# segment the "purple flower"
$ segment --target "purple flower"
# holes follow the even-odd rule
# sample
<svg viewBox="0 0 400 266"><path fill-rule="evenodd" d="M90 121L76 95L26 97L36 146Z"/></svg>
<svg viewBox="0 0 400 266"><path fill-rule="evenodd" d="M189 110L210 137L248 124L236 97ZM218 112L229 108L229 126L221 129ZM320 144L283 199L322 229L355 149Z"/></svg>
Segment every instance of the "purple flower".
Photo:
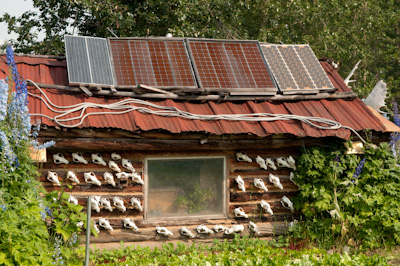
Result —
<svg viewBox="0 0 400 266"><path fill-rule="evenodd" d="M363 168L366 161L366 160L365 156L359 163L356 169L354 175L353 173L353 178L358 179L361 173Z"/></svg>

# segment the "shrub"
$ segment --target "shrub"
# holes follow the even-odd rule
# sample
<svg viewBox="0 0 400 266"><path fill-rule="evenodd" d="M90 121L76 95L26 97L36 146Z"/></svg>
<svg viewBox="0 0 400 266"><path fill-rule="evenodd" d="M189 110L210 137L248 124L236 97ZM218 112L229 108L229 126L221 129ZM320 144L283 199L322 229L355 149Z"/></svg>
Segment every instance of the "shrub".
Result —
<svg viewBox="0 0 400 266"><path fill-rule="evenodd" d="M295 181L299 186L300 193L294 201L295 207L301 211L303 219L290 229L294 237L311 240L323 247L329 248L334 245L357 245L362 248L373 248L388 245L400 244L400 169L387 143L383 143L378 147L366 145L363 156L345 154L346 148L341 144L331 147L314 147L306 150L298 161L298 170L295 174Z"/></svg>

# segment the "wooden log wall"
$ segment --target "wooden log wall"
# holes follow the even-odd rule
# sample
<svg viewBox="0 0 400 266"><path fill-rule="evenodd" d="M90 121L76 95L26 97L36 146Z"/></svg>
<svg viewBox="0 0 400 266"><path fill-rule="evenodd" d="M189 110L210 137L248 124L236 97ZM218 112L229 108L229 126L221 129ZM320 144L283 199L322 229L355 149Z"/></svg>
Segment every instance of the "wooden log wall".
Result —
<svg viewBox="0 0 400 266"><path fill-rule="evenodd" d="M282 206L280 199L284 196L291 198L295 196L298 190L296 185L288 178L292 169L279 167L276 171L272 169L264 170L255 162L256 156L275 159L292 155L295 159L299 158L301 146L305 144L300 139L287 141L292 146L280 146L278 149L262 143L242 150L237 148L240 144L240 140L236 140L236 145L206 149L207 145L203 145L203 149L193 149L188 145L185 150L179 148L174 150L172 144L170 149L166 150L156 144L147 143L146 146L153 145L151 149L143 150L127 150L123 147L119 150L112 150L104 146L100 152L107 163L111 160L111 152L117 152L123 158L129 159L138 173L143 177L144 161L147 156L168 157L225 156L227 163L227 217L223 219L200 218L172 220L146 221L143 213L133 208L129 201L133 197L139 198L144 208L144 191L143 186L134 182L130 179L126 181L118 181L113 171L107 166L95 164L91 161L90 142L87 138L84 145L78 145L79 141L75 139L74 145L60 148L56 146L48 151L47 157L48 161L41 166L41 179L47 191L56 190L62 190L78 198L79 204L83 206L86 212L86 199L88 195L105 197L110 200L114 210L110 212L102 207L99 213L92 210L92 220L98 222L99 217L108 218L114 231L110 232L100 227L101 232L98 238L92 238L91 243L156 241L188 239L179 233L180 226L185 226L195 234L195 239L214 238L231 238L223 233L205 235L196 233L195 227L203 223L210 229L219 224L228 227L234 224L241 224L245 226L245 230L242 235L251 234L248 227L249 221L255 222L261 232L259 236L264 237L282 234L286 231L289 222L299 217L299 213L290 211ZM94 172L101 183L101 186L86 183L84 179L84 172ZM121 212L113 206L111 199L117 195L125 201L126 212ZM157 235L155 226L166 226L174 235L167 238ZM70 164L54 164L52 154L62 152ZM71 152L81 152L89 164L78 163L72 162ZM138 232L123 227L123 218L131 218L139 228ZM62 182L61 187L47 180L48 171L56 172ZM104 181L103 173L107 171L113 173L116 181L115 188ZM276 175L280 178L283 190L279 189L269 182L269 173ZM268 193L258 189L253 185L254 178L261 178L268 189ZM236 152L244 151L252 159L252 163L236 160ZM67 171L73 171L77 176L80 182L79 184L73 183L65 178ZM262 199L270 204L274 214L270 215L259 206ZM233 210L240 206L250 218L236 218ZM235 180L239 174L245 182L246 191L244 192L239 189ZM116 161L119 167L124 171L120 161ZM99 152L98 145L94 152ZM72 189L68 189L68 185L72 185Z"/></svg>

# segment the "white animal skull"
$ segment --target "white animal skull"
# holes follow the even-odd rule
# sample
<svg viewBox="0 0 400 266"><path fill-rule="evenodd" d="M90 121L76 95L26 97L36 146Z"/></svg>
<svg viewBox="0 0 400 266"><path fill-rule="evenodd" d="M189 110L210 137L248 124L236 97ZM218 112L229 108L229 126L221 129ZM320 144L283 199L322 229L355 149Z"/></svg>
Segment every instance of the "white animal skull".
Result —
<svg viewBox="0 0 400 266"><path fill-rule="evenodd" d="M68 202L74 204L74 205L78 205L78 199L72 195L69 195Z"/></svg>
<svg viewBox="0 0 400 266"><path fill-rule="evenodd" d="M121 170L117 164L113 161L109 161L108 164L109 168L116 172L120 173L121 171Z"/></svg>
<svg viewBox="0 0 400 266"><path fill-rule="evenodd" d="M64 156L62 153L57 153L53 155L53 159L55 164L69 164L69 162Z"/></svg>
<svg viewBox="0 0 400 266"><path fill-rule="evenodd" d="M229 235L235 233L242 233L244 230L244 226L242 225L232 225L231 228L227 229L226 229L224 233L227 235Z"/></svg>
<svg viewBox="0 0 400 266"><path fill-rule="evenodd" d="M67 174L66 178L70 180L74 183L75 183L79 184L80 182L75 173L71 171L68 171Z"/></svg>
<svg viewBox="0 0 400 266"><path fill-rule="evenodd" d="M104 228L112 232L113 230L112 226L110 224L108 219L100 217L99 220L99 225Z"/></svg>
<svg viewBox="0 0 400 266"><path fill-rule="evenodd" d="M238 187L239 189L244 192L246 191L244 181L240 175L238 175L235 179L236 183L237 181Z"/></svg>
<svg viewBox="0 0 400 266"><path fill-rule="evenodd" d="M114 188L116 185L116 184L114 180L114 178L112 174L108 172L104 172L106 173L103 173L103 177L105 181L109 184L111 184Z"/></svg>
<svg viewBox="0 0 400 266"><path fill-rule="evenodd" d="M116 177L121 180L127 180L131 175L130 173L122 172L118 173L116 173Z"/></svg>
<svg viewBox="0 0 400 266"><path fill-rule="evenodd" d="M96 184L97 186L101 186L101 183L97 178L94 172L87 172L85 173L84 174L84 178L86 183L92 184Z"/></svg>
<svg viewBox="0 0 400 266"><path fill-rule="evenodd" d="M91 208L95 210L98 214L100 211L100 203L101 197L99 196L93 196L95 197L91 198Z"/></svg>
<svg viewBox="0 0 400 266"><path fill-rule="evenodd" d="M122 159L122 166L126 169L130 170L133 174L135 171L135 169L132 164L130 160L128 159Z"/></svg>
<svg viewBox="0 0 400 266"><path fill-rule="evenodd" d="M113 209L110 202L107 198L101 198L100 203L100 205L106 209L107 210L111 212L113 211Z"/></svg>
<svg viewBox="0 0 400 266"><path fill-rule="evenodd" d="M285 167L290 168L290 166L286 160L286 158L282 157L278 157L276 161L278 166L281 167Z"/></svg>
<svg viewBox="0 0 400 266"><path fill-rule="evenodd" d="M287 209L290 209L291 212L294 212L294 209L293 204L288 197L284 196L283 196L280 201L281 201L282 206Z"/></svg>
<svg viewBox="0 0 400 266"><path fill-rule="evenodd" d="M213 229L216 233L220 233L225 231L225 230L229 229L229 228L222 225L215 225L213 228Z"/></svg>
<svg viewBox="0 0 400 266"><path fill-rule="evenodd" d="M279 177L274 175L270 173L269 176L269 181L275 185L273 186L275 186L282 190L283 188L282 183L281 185Z"/></svg>
<svg viewBox="0 0 400 266"><path fill-rule="evenodd" d="M143 209L141 205L140 200L138 198L132 197L131 201L131 205L133 205L135 209L138 209L139 211L143 211Z"/></svg>
<svg viewBox="0 0 400 266"><path fill-rule="evenodd" d="M242 152L237 152L236 155L237 161L245 161L251 163L252 161L253 160L249 157L248 157L246 153Z"/></svg>
<svg viewBox="0 0 400 266"><path fill-rule="evenodd" d="M121 156L117 153L113 152L111 155L112 160L118 161L116 160L121 160Z"/></svg>
<svg viewBox="0 0 400 266"><path fill-rule="evenodd" d="M272 158L266 158L266 160L265 160L268 167L272 168L273 170L277 170L277 168Z"/></svg>
<svg viewBox="0 0 400 266"><path fill-rule="evenodd" d="M266 170L268 169L265 161L262 157L258 156L256 157L256 161L262 169Z"/></svg>
<svg viewBox="0 0 400 266"><path fill-rule="evenodd" d="M135 172L136 173L131 174L132 180L136 183L143 185L144 185L144 182L141 177L140 174L139 174Z"/></svg>
<svg viewBox="0 0 400 266"><path fill-rule="evenodd" d="M118 210L122 211L123 212L127 211L126 210L126 206L125 208L123 200L119 197L117 196L113 198L113 202L114 206L116 206Z"/></svg>
<svg viewBox="0 0 400 266"><path fill-rule="evenodd" d="M256 234L260 234L260 232L258 228L258 227L254 222L250 221L249 223L249 227L250 231L254 232Z"/></svg>
<svg viewBox="0 0 400 266"><path fill-rule="evenodd" d="M165 227L156 227L156 231L158 235L159 234L162 235L166 237L171 236L174 234Z"/></svg>
<svg viewBox="0 0 400 266"><path fill-rule="evenodd" d="M195 236L189 229L185 227L181 227L180 230L180 232L181 234L190 238L194 238Z"/></svg>
<svg viewBox="0 0 400 266"><path fill-rule="evenodd" d="M256 178L254 180L254 184L256 188L257 186L257 188L262 190L266 192L268 192L268 189L264 183L262 179Z"/></svg>
<svg viewBox="0 0 400 266"><path fill-rule="evenodd" d="M124 227L125 227L129 229L132 229L137 232L139 231L139 229L136 225L133 220L131 222L130 218L125 218L123 219Z"/></svg>
<svg viewBox="0 0 400 266"><path fill-rule="evenodd" d="M247 220L248 216L244 211L242 207L237 207L239 208L235 208L234 211L235 217L240 218L246 218Z"/></svg>
<svg viewBox="0 0 400 266"><path fill-rule="evenodd" d="M76 152L78 153L72 153L72 160L76 163L81 163L86 164L88 163L80 152Z"/></svg>
<svg viewBox="0 0 400 266"><path fill-rule="evenodd" d="M212 230L208 228L204 225L200 225L196 227L196 231L200 234L213 234L213 230Z"/></svg>
<svg viewBox="0 0 400 266"><path fill-rule="evenodd" d="M58 178L58 174L55 172L48 171L47 178L50 182L54 183L59 186L61 186L61 185Z"/></svg>
<svg viewBox="0 0 400 266"><path fill-rule="evenodd" d="M95 230L99 235L100 231L100 230L97 226L96 222L94 222L94 228Z"/></svg>
<svg viewBox="0 0 400 266"><path fill-rule="evenodd" d="M287 163L290 165L288 166L294 170L298 169L296 167L296 163L293 157L291 156L290 155L287 159Z"/></svg>
<svg viewBox="0 0 400 266"><path fill-rule="evenodd" d="M293 172L290 172L290 176L289 177L292 183L293 182L296 186L300 187L299 186L294 180L294 176L295 177Z"/></svg>
<svg viewBox="0 0 400 266"><path fill-rule="evenodd" d="M107 165L105 161L103 159L101 154L99 153L95 153L91 155L91 158L93 163L105 166Z"/></svg>
<svg viewBox="0 0 400 266"><path fill-rule="evenodd" d="M269 203L264 200L261 200L260 204L261 208L262 208L268 213L271 215L273 215L273 212Z"/></svg>

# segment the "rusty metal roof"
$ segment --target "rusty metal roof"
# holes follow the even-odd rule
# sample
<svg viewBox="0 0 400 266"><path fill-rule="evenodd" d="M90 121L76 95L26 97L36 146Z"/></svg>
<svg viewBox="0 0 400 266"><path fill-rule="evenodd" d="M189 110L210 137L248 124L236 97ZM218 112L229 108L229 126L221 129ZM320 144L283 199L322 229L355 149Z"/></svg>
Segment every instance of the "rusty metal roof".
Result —
<svg viewBox="0 0 400 266"><path fill-rule="evenodd" d="M164 117L135 111L119 115L90 115L78 128L114 128L126 130L132 132L158 130L174 133L191 132L189 133L200 132L219 135L226 134L248 134L262 137L274 134L290 134L300 137L322 137L331 136L346 139L350 137L350 131L345 129L333 130L323 130L315 128L298 121L251 122L239 121L209 121L193 120L175 117ZM338 99L334 100L314 100L285 102L281 101L265 102L244 101L240 103L232 102L196 102L167 100L157 101L153 100L147 101L164 106L173 106L181 110L197 114L228 114L261 113L288 114L328 118L337 121L343 125L351 127L358 131L366 129L383 132L391 131L367 107L362 101L357 98L353 100ZM23 78L32 80L39 83L62 85L68 85L67 73L65 60L56 57L16 56L16 61L20 73ZM45 93L54 104L62 106L68 106L84 102L91 102L107 104L116 102L126 98L113 99L102 97L87 97L84 93L69 92L53 89L43 89ZM337 72L326 62L320 62L330 79L339 92L346 92L351 91L345 84ZM29 107L30 113L38 113L53 117L57 114L47 108L43 102L34 97L29 97ZM9 69L5 63L5 56L0 56L0 78L4 78ZM42 123L51 126L57 126L53 121L42 117ZM39 95L39 91L31 86L29 91ZM91 108L85 110L85 114L97 111L97 109Z"/></svg>

